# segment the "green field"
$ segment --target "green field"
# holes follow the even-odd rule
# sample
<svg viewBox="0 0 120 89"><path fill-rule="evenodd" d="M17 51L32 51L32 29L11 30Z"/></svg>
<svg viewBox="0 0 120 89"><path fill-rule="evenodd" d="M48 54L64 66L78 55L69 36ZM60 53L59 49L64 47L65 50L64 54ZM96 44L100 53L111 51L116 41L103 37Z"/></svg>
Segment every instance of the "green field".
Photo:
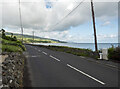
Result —
<svg viewBox="0 0 120 89"><path fill-rule="evenodd" d="M35 38L33 41L33 38L31 38L23 37L23 42L26 43L59 43L59 42L47 39ZM18 37L19 41L20 40L22 39Z"/></svg>
<svg viewBox="0 0 120 89"><path fill-rule="evenodd" d="M22 52L26 50L24 45L22 43L22 39L21 34L12 33L8 32L5 32L5 29L3 33L1 31L0 36L0 40L1 44L0 45L0 49L2 49L2 52ZM33 41L33 36L29 35L23 35L23 43L28 43L26 44L31 43L58 43L62 42L62 41L51 39L38 37L36 36L35 36Z"/></svg>
<svg viewBox="0 0 120 89"><path fill-rule="evenodd" d="M33 36L29 35L25 35L24 33L23 38L23 42L26 43L34 43L32 42L37 43L65 43L62 41L56 40L47 38L37 37L39 36L34 36L34 40L33 41ZM13 33L13 35L17 37L17 39L21 41L22 39L22 38L21 34L19 34ZM6 33L7 36L11 36L11 33L7 32Z"/></svg>

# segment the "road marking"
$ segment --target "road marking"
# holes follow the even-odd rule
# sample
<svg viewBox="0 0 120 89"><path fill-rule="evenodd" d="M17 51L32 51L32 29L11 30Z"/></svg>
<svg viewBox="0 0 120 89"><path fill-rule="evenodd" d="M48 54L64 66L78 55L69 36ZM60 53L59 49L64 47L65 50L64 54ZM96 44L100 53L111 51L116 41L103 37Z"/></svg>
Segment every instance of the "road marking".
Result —
<svg viewBox="0 0 120 89"><path fill-rule="evenodd" d="M95 62L100 63L99 61L95 61Z"/></svg>
<svg viewBox="0 0 120 89"><path fill-rule="evenodd" d="M40 52L42 50L37 50Z"/></svg>
<svg viewBox="0 0 120 89"><path fill-rule="evenodd" d="M104 63L98 62L100 61L95 61L87 59L84 59L90 62L92 62L100 64L100 65L108 68L113 70L113 68L118 69L116 70L120 71L120 69L116 66Z"/></svg>
<svg viewBox="0 0 120 89"><path fill-rule="evenodd" d="M117 68L118 67L110 64L105 64L108 66L109 66Z"/></svg>
<svg viewBox="0 0 120 89"><path fill-rule="evenodd" d="M81 58L85 58L86 57L80 56Z"/></svg>
<svg viewBox="0 0 120 89"><path fill-rule="evenodd" d="M47 53L43 51L42 53L46 55L47 55Z"/></svg>
<svg viewBox="0 0 120 89"><path fill-rule="evenodd" d="M105 85L105 83L93 77L82 71L81 71L78 69L68 64L67 65L67 66L77 71L90 78L98 82L103 85Z"/></svg>
<svg viewBox="0 0 120 89"><path fill-rule="evenodd" d="M58 61L60 61L60 60L56 58L51 55L50 56L50 57Z"/></svg>
<svg viewBox="0 0 120 89"><path fill-rule="evenodd" d="M30 56L33 57L38 57L36 56Z"/></svg>
<svg viewBox="0 0 120 89"><path fill-rule="evenodd" d="M0 87L0 89L4 86L2 84Z"/></svg>

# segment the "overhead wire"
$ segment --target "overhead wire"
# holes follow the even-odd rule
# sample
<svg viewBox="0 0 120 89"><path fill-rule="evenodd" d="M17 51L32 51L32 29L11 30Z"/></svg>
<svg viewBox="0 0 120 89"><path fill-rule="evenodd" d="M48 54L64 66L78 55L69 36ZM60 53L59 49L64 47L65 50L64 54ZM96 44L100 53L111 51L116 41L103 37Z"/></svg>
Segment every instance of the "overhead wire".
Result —
<svg viewBox="0 0 120 89"><path fill-rule="evenodd" d="M63 21L72 13L82 4L85 0L82 0L77 6L64 17L52 27L50 28L54 28L55 27Z"/></svg>

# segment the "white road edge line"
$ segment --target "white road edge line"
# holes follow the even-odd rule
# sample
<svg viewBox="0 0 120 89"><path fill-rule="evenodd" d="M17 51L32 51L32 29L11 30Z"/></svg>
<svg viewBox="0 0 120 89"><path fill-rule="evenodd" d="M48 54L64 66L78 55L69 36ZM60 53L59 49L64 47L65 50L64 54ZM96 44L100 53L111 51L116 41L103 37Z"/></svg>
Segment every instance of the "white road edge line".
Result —
<svg viewBox="0 0 120 89"><path fill-rule="evenodd" d="M47 55L47 53L43 51L42 53L46 55Z"/></svg>
<svg viewBox="0 0 120 89"><path fill-rule="evenodd" d="M40 52L42 50L37 50Z"/></svg>
<svg viewBox="0 0 120 89"><path fill-rule="evenodd" d="M86 57L80 56L81 58L85 58Z"/></svg>
<svg viewBox="0 0 120 89"><path fill-rule="evenodd" d="M77 71L90 78L98 82L103 85L105 85L105 83L89 75L88 74L81 71L74 67L69 64L67 64L67 66Z"/></svg>
<svg viewBox="0 0 120 89"><path fill-rule="evenodd" d="M36 56L30 56L33 57L38 57Z"/></svg>
<svg viewBox="0 0 120 89"><path fill-rule="evenodd" d="M60 60L56 58L51 55L50 56L50 57L58 61L60 61Z"/></svg>
<svg viewBox="0 0 120 89"><path fill-rule="evenodd" d="M0 89L4 86L2 84L0 87Z"/></svg>

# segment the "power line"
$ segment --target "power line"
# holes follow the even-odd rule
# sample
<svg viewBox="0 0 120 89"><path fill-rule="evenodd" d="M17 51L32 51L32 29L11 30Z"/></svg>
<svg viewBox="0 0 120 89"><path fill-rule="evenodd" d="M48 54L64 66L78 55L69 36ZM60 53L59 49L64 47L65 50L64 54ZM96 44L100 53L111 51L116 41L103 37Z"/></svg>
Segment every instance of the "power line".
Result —
<svg viewBox="0 0 120 89"><path fill-rule="evenodd" d="M57 23L55 24L53 28L59 24L63 21L65 20L63 19L65 19L78 8L84 1L85 0L82 0L77 6L64 17Z"/></svg>
<svg viewBox="0 0 120 89"><path fill-rule="evenodd" d="M19 9L20 21L21 30L22 36L22 44L23 42L23 27L22 22L21 9L20 0L19 1Z"/></svg>

